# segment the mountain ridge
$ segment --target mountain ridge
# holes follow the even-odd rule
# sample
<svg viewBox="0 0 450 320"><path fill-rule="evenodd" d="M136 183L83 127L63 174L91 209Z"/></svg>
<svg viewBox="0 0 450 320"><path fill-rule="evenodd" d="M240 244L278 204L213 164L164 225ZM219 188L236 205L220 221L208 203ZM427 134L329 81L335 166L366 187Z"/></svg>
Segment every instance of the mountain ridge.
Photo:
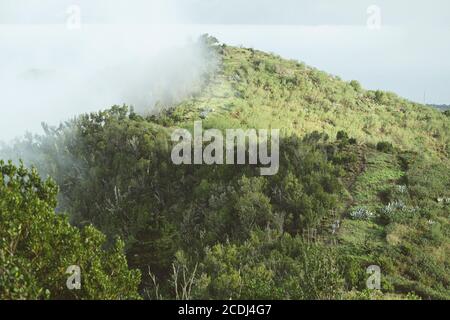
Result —
<svg viewBox="0 0 450 320"><path fill-rule="evenodd" d="M449 118L441 112L381 91L365 91L356 80L347 82L301 63L249 48L239 48L220 44L213 38L203 37L203 41L221 59L217 73L204 75L210 80L200 91L175 106L156 105L159 112L145 116L126 106L114 106L107 110L81 115L57 128L45 127L45 135L28 137L0 151L2 159L23 159L27 166L36 166L41 176L53 178L59 187L57 212L67 212L73 225L79 228L93 225L106 235L110 243L118 237L123 238L127 265L141 273L139 292L142 298L154 299L448 299L450 295L450 241L449 206L450 200ZM280 170L276 176L260 176L258 168L251 165L174 165L170 156L172 145L169 134L179 127L193 130L194 122L202 120L204 129L281 129L280 146ZM379 291L367 287L367 272L371 266L379 266L381 279Z"/></svg>
<svg viewBox="0 0 450 320"><path fill-rule="evenodd" d="M346 130L351 136L369 143L376 143L383 139L405 148L417 151L422 150L423 145L431 146L432 154L442 158L449 158L449 134L450 130L447 118L430 107L409 101L389 92L364 90L357 81L344 82L340 78L307 66L300 62L292 60L285 60L278 56L249 48L240 48L217 44L216 49L222 59L222 73L204 89L203 93L178 105L175 112L179 118L187 122L198 118L196 114L189 114L191 108L212 108L216 110L205 122L221 128L220 118L230 116L236 121L227 119L227 123L237 126L261 128L263 126L278 127L288 134L304 134L315 130L322 131L334 136L341 130ZM412 141L419 138L421 142Z"/></svg>

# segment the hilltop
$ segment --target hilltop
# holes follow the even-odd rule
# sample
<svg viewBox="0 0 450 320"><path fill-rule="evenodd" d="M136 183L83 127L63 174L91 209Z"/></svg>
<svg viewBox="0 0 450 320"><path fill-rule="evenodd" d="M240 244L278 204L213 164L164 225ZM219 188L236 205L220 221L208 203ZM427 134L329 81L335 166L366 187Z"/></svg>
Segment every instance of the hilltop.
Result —
<svg viewBox="0 0 450 320"><path fill-rule="evenodd" d="M411 102L390 92L364 90L356 80L348 82L343 81L338 77L308 66L298 61L286 60L278 56L249 48L237 48L224 45L217 48L222 60L222 68L220 73L199 95L180 104L174 114L179 122L190 122L197 118L202 109L215 109L206 121L213 127L232 126L254 128L281 128L286 135L294 134L302 136L315 130L326 133L333 138L341 130L345 130L350 136L367 143L377 143L381 141L388 141L405 150L422 151L425 145L431 156L448 160L450 132L448 117L430 107Z"/></svg>

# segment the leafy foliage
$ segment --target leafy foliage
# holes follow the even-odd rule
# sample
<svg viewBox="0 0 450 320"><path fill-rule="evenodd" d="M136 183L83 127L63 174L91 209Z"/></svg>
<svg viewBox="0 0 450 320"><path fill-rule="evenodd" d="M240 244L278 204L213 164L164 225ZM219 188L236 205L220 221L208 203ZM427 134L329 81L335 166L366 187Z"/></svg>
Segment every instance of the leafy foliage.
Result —
<svg viewBox="0 0 450 320"><path fill-rule="evenodd" d="M69 225L65 216L55 214L57 186L50 180L42 183L35 169L30 171L22 166L18 167L0 162L0 299L133 299L138 298L137 289L140 279L139 271L129 271L123 251L123 242L117 241L114 246L107 250L102 249L105 239L104 235L92 227L86 227L81 231ZM66 286L66 281L69 275L65 274L67 268L72 265L81 267L82 285L80 290L69 290Z"/></svg>

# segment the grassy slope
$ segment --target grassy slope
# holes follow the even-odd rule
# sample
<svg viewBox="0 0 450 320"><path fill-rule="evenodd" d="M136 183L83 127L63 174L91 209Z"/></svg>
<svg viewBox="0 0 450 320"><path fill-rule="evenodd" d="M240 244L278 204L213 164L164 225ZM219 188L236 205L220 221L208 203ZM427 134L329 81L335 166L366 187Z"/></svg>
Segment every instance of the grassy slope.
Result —
<svg viewBox="0 0 450 320"><path fill-rule="evenodd" d="M339 234L340 245L355 254L362 261L380 263L393 292L408 292L414 290L424 297L450 297L448 272L450 262L449 209L435 204L436 197L449 196L450 170L450 121L446 116L432 108L410 102L391 93L363 90L356 81L348 83L336 77L309 67L296 61L284 60L280 57L251 49L224 46L219 48L223 64L220 72L202 93L184 102L170 112L165 124L190 128L194 120L199 120L202 110L213 110L202 124L207 128L280 128L284 135L295 135L302 136L313 131L325 132L333 139L338 131L344 130L359 142L353 151L358 157L355 170L348 170L346 183L350 199L346 208L339 214L344 218ZM376 213L388 203L381 195L383 191L394 189L403 184L405 177L413 180L418 188L429 185L426 199L416 196L415 190L407 190L406 204L411 207L426 206L420 218L381 224L375 221L350 220L348 215L351 210L362 206ZM387 141L394 144L396 152L392 154L378 152L373 145L380 141ZM400 159L403 155L411 155L407 169ZM438 232L433 224L436 220L439 225ZM442 174L434 180L428 177ZM427 265L426 261L430 261L430 265L441 265L437 267Z"/></svg>
<svg viewBox="0 0 450 320"><path fill-rule="evenodd" d="M401 149L421 152L425 148L430 156L448 160L450 135L450 123L444 115L432 108L413 103L399 97L392 93L366 91L358 87L356 82L352 85L343 81L336 77L309 67L295 61L284 60L280 57L255 50L231 47L226 47L222 49L223 64L222 73L199 96L189 100L180 105L177 112L183 122L189 123L195 119L199 119L200 108L211 108L216 111L205 121L212 126L222 127L281 128L285 134L296 134L301 135L316 130L325 132L334 137L338 131L343 129L362 142L375 143L381 140L392 142Z"/></svg>

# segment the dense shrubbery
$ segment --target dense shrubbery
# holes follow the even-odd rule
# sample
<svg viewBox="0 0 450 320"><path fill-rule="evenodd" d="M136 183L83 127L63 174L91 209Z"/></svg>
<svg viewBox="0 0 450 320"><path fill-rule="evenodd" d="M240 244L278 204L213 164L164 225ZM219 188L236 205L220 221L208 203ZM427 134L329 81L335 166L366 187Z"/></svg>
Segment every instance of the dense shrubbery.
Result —
<svg viewBox="0 0 450 320"><path fill-rule="evenodd" d="M24 148L37 150L43 147L41 156L54 157L39 165L63 186L61 190L63 208L71 213L73 224L80 226L91 222L110 237L120 236L125 240L128 259L132 267L138 267L145 273L150 268L157 278L161 280L161 290L166 289L165 281L170 279L171 267L176 250L184 250L189 257L203 258L205 247L228 241L239 243L247 240L254 231L272 230L293 235L301 234L303 229L317 227L337 204L337 194L341 188L337 175L339 170L326 159L326 155L321 148L292 137L282 140L280 144L281 156L280 173L273 177L260 177L256 167L246 166L235 167L225 166L176 166L171 163L168 136L163 129L122 108L114 108L107 112L83 116L67 127L49 131L44 144L32 141ZM48 167L47 163L57 163L61 157L71 158L71 162L60 168L56 166ZM55 149L72 134L71 144L62 149ZM148 285L151 279L144 275L144 287Z"/></svg>
<svg viewBox="0 0 450 320"><path fill-rule="evenodd" d="M80 230L70 226L65 216L55 214L57 186L51 181L42 182L35 170L30 171L21 166L17 167L0 161L0 299L133 299L140 298L137 291L140 280L139 271L129 271L123 252L123 242L118 241L108 250L102 250L105 240L105 236L91 226ZM65 286L69 275L65 274L67 268L75 264L81 268L82 285L80 290L70 290Z"/></svg>
<svg viewBox="0 0 450 320"><path fill-rule="evenodd" d="M252 234L250 239L241 245L221 244L215 246L208 250L200 269L210 281L203 294L202 298L228 299L340 299L344 289L344 280L339 265L336 251L325 246L307 244L300 236L292 237L287 234L276 237L272 237L262 234Z"/></svg>
<svg viewBox="0 0 450 320"><path fill-rule="evenodd" d="M109 111L84 116L56 130L47 128L47 136L29 140L23 145L16 145L16 152L33 149L39 156L33 160L43 171L56 178L61 187L61 208L69 212L75 225L80 227L90 222L107 234L110 240L119 235L125 240L125 249L130 266L142 269L141 294L147 298L337 298L360 281L361 274L356 277L345 269L351 264L346 253L340 257L338 265L326 255L316 255L314 249L304 242L305 231L315 230L327 234L332 213L342 206L342 185L339 180L344 172L335 164L344 163L349 171L354 166L359 166L358 146L342 144L349 136L339 132L337 142L330 142L327 135L314 132L301 139L294 137L280 139L280 172L274 177L260 177L257 168L250 166L174 166L170 160L171 144L166 129L131 112L124 107L114 107ZM384 195L387 204L380 208L378 216L364 207L350 212L350 218L357 220L380 221L381 224L408 223L421 216L413 206L401 201L410 201L411 193L419 192L412 176L407 176L408 185L396 186ZM328 274L319 268L316 278L297 282L306 263L321 264L323 258L336 273ZM277 245L284 246L292 242L305 251L302 255L278 252ZM427 231L433 241L442 241L442 227L438 225ZM415 164L405 153L399 156L401 167L411 170ZM287 259L282 268L271 260L275 254ZM174 281L181 281L176 288L190 287L189 292L177 292L173 286ZM352 267L364 270L363 260ZM191 283L181 283L189 274ZM37 159L46 159L41 164Z"/></svg>

